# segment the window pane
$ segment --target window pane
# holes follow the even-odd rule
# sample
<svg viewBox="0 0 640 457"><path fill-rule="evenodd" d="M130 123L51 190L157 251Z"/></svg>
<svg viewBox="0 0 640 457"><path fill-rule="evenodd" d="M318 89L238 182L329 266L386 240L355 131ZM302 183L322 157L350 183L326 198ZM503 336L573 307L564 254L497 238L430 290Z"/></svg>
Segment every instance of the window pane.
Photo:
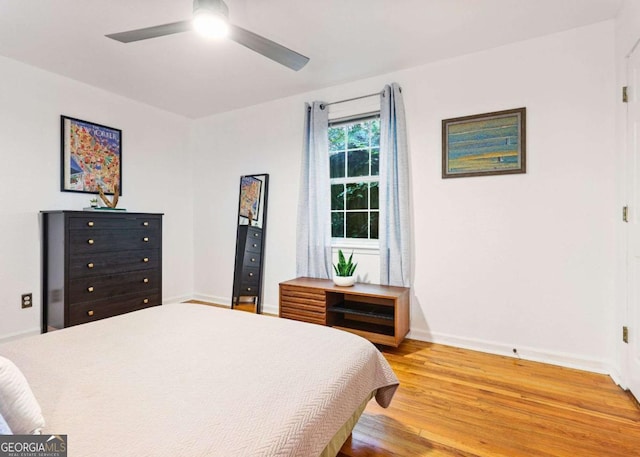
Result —
<svg viewBox="0 0 640 457"><path fill-rule="evenodd" d="M350 183L346 185L346 210L363 209L368 209L368 183Z"/></svg>
<svg viewBox="0 0 640 457"><path fill-rule="evenodd" d="M332 218L332 237L340 238L344 238L344 212L332 212L331 216Z"/></svg>
<svg viewBox="0 0 640 457"><path fill-rule="evenodd" d="M378 182L374 182L370 183L370 209L379 209L379 189Z"/></svg>
<svg viewBox="0 0 640 457"><path fill-rule="evenodd" d="M344 197L345 191L344 193L345 188L343 184L331 185L331 210L344 210Z"/></svg>
<svg viewBox="0 0 640 457"><path fill-rule="evenodd" d="M346 131L344 127L336 127L332 128L329 128L329 151L337 151L345 149L345 143Z"/></svg>
<svg viewBox="0 0 640 457"><path fill-rule="evenodd" d="M378 234L379 220L379 213L376 211L372 211L370 214L370 238L373 239L377 239L379 238Z"/></svg>
<svg viewBox="0 0 640 457"><path fill-rule="evenodd" d="M380 119L368 119L336 127L329 127L330 178L341 182L331 184L331 210L332 238L378 239L379 221L379 182L370 182L369 176L375 178L379 176L380 158ZM368 182L356 182L364 179Z"/></svg>
<svg viewBox="0 0 640 457"><path fill-rule="evenodd" d="M378 176L379 174L379 149L376 148L371 150L371 175L374 176Z"/></svg>
<svg viewBox="0 0 640 457"><path fill-rule="evenodd" d="M355 149L365 147L369 147L369 134L368 129L366 123L356 123L348 126L348 149Z"/></svg>
<svg viewBox="0 0 640 457"><path fill-rule="evenodd" d="M369 176L369 152L365 149L361 150L351 151L348 152L348 175L346 175L350 177L357 176Z"/></svg>
<svg viewBox="0 0 640 457"><path fill-rule="evenodd" d="M345 176L345 152L331 152L330 155L330 178L339 178Z"/></svg>
<svg viewBox="0 0 640 457"><path fill-rule="evenodd" d="M346 237L353 238L368 238L368 212L352 212L350 213L346 213Z"/></svg>
<svg viewBox="0 0 640 457"><path fill-rule="evenodd" d="M379 147L380 141L380 121L381 120L378 119L371 121L370 130L371 142L371 146L374 147Z"/></svg>

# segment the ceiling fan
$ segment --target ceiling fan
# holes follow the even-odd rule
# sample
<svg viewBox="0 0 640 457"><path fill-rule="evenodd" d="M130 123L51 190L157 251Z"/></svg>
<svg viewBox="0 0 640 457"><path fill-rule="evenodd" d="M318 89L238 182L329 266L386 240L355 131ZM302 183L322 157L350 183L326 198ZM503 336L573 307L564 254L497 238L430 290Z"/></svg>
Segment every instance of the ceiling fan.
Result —
<svg viewBox="0 0 640 457"><path fill-rule="evenodd" d="M193 0L193 19L106 35L106 37L122 42L127 43L179 33L195 30L207 36L218 37L223 37L227 36L232 40L254 51L291 69L297 71L304 67L310 59L307 57L259 35L228 22L228 8L224 0Z"/></svg>

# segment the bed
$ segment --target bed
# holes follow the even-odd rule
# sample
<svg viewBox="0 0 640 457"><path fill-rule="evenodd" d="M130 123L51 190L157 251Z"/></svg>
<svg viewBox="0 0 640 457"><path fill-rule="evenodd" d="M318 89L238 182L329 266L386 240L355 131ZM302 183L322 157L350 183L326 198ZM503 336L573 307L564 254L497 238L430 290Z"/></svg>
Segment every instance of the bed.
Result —
<svg viewBox="0 0 640 457"><path fill-rule="evenodd" d="M322 326L194 304L176 304L156 307L0 345L0 355L14 362L24 374L40 406L46 423L42 434L68 434L69 456L82 457L118 456L191 457L218 456L305 456L335 455L355 424L367 401L374 397L381 406L388 406L398 385L397 379L385 359L371 343L355 335Z"/></svg>

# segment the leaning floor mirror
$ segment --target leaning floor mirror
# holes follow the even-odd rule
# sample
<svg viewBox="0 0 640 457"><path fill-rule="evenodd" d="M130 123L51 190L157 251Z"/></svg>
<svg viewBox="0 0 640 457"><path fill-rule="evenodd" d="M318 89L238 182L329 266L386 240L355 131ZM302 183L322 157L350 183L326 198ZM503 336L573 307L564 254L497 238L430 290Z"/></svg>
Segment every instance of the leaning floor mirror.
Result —
<svg viewBox="0 0 640 457"><path fill-rule="evenodd" d="M262 310L264 254L267 219L267 208L269 175L265 174L241 176L240 182L234 274L233 292L231 305L232 309L239 309L260 314Z"/></svg>

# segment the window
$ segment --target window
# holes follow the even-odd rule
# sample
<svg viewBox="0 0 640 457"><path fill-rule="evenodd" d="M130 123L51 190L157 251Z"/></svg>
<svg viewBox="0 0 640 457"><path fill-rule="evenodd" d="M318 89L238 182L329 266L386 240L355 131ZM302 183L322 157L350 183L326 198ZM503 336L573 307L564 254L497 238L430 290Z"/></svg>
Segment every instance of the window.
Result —
<svg viewBox="0 0 640 457"><path fill-rule="evenodd" d="M378 240L379 202L378 196L379 182L379 160L380 126L379 113L374 116L331 123L328 131L329 143L331 198L331 215L332 237L343 239Z"/></svg>

